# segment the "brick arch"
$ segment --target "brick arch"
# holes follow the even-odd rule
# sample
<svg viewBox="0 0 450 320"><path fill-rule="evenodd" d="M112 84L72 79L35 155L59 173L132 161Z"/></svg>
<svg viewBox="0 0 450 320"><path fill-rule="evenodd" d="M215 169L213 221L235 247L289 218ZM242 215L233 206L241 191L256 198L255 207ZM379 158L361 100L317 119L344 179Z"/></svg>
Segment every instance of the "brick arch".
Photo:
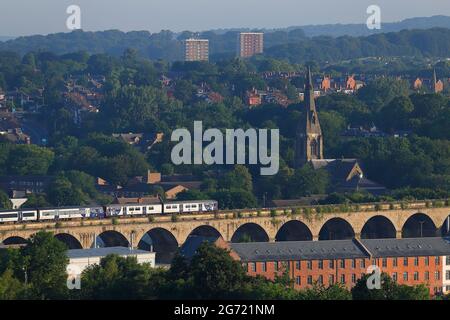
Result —
<svg viewBox="0 0 450 320"><path fill-rule="evenodd" d="M243 224L238 228L236 229L231 238L231 242L242 242L245 237L248 237L248 240L254 242L267 242L271 240L265 229L260 225L256 223L252 222L248 222Z"/></svg>
<svg viewBox="0 0 450 320"><path fill-rule="evenodd" d="M392 217L388 214L384 212L380 211L373 214L372 214L365 216L363 220L361 222L357 223L351 223L352 226L354 230L356 235L361 235L362 232L367 223L371 220L376 217L381 217L385 218L390 222L397 232L401 231L403 224L400 224L398 220L400 219L392 219Z"/></svg>
<svg viewBox="0 0 450 320"><path fill-rule="evenodd" d="M82 249L83 247L82 242L77 237L77 235L72 234L68 232L61 232L59 233L54 233L54 237L64 243L70 248L68 249Z"/></svg>

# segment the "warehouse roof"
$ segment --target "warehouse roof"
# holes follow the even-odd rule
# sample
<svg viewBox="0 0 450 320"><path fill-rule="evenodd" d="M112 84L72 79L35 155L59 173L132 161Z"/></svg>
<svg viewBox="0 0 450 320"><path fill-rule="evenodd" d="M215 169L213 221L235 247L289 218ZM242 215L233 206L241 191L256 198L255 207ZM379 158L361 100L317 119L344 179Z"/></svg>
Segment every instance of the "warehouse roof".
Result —
<svg viewBox="0 0 450 320"><path fill-rule="evenodd" d="M255 261L308 260L357 258L363 258L368 257L367 253L353 240L330 240L328 241L292 241L268 243L235 243L231 244L231 248L239 255L242 261Z"/></svg>
<svg viewBox="0 0 450 320"><path fill-rule="evenodd" d="M367 248L374 257L419 256L437 256L450 255L450 238L433 237L431 238L389 239L368 239L360 240L363 245Z"/></svg>
<svg viewBox="0 0 450 320"><path fill-rule="evenodd" d="M121 256L125 256L132 255L132 256L152 253L147 251L136 249L132 249L125 247L109 247L105 248L101 248L81 249L73 249L67 251L67 255L70 259L77 258L105 257L109 255L113 254Z"/></svg>

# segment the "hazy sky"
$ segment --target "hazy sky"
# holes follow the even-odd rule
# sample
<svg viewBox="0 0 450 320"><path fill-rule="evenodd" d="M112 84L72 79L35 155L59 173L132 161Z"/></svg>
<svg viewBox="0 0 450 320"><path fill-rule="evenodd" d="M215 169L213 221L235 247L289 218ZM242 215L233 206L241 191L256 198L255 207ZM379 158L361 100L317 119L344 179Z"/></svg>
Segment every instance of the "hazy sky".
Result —
<svg viewBox="0 0 450 320"><path fill-rule="evenodd" d="M282 0L0 0L0 35L9 36L66 32L67 6L74 4L81 7L82 29L91 31L113 29L119 29L124 31L137 30L147 30L155 33L165 28L175 31L189 30L198 31L212 29L238 27L267 28L286 27L296 25L335 23L361 23L367 20L366 8L374 3L381 7L382 21L390 22L418 16L450 15L450 0Z"/></svg>

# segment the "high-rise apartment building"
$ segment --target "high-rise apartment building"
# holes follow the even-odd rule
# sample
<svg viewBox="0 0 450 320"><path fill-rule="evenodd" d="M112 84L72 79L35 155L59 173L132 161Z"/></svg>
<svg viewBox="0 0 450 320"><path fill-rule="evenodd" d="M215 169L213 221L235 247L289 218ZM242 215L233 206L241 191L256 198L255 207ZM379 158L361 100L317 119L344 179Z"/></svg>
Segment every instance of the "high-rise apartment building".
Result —
<svg viewBox="0 0 450 320"><path fill-rule="evenodd" d="M244 58L250 57L254 55L263 53L264 39L264 33L240 33L238 36L238 56Z"/></svg>
<svg viewBox="0 0 450 320"><path fill-rule="evenodd" d="M209 59L209 40L205 39L187 39L184 41L185 47L185 61L208 61Z"/></svg>

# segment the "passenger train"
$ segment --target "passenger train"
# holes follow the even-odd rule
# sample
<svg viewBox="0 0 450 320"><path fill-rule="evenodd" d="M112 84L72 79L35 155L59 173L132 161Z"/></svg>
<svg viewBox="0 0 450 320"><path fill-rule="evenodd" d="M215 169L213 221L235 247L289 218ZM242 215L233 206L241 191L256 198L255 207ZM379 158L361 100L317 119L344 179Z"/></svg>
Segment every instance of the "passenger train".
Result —
<svg viewBox="0 0 450 320"><path fill-rule="evenodd" d="M76 207L44 208L40 209L18 209L14 210L0 211L0 223L13 222L43 221L52 220L89 219L102 219L110 217L131 216L154 215L194 213L198 213L213 212L218 210L218 202L214 200L191 200L193 201L170 202L164 202L152 204L128 204L124 205L118 204L113 204L104 206Z"/></svg>

